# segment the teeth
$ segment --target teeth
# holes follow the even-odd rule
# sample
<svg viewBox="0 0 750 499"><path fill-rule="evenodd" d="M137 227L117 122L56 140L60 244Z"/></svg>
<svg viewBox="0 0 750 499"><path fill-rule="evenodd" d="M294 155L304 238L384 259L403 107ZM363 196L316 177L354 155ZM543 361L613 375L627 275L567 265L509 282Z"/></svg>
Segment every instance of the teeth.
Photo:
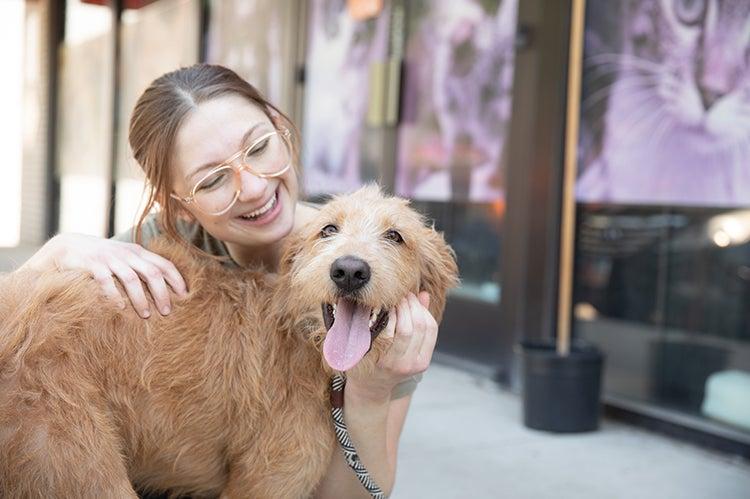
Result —
<svg viewBox="0 0 750 499"><path fill-rule="evenodd" d="M258 209L250 213L240 216L243 218L256 218L261 215L268 211L275 205L277 198L276 193L265 205Z"/></svg>
<svg viewBox="0 0 750 499"><path fill-rule="evenodd" d="M336 315L336 306L337 308L336 304L333 304L332 307L332 312L334 319Z"/></svg>
<svg viewBox="0 0 750 499"><path fill-rule="evenodd" d="M372 310L369 321L369 327L372 328L380 312L380 308L376 308Z"/></svg>

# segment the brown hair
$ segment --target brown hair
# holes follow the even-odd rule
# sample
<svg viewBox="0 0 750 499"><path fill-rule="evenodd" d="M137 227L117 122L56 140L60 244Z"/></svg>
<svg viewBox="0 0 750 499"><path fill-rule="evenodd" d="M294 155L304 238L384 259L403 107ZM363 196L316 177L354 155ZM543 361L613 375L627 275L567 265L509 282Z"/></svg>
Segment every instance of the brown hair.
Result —
<svg viewBox="0 0 750 499"><path fill-rule="evenodd" d="M170 197L172 186L172 174L170 162L177 132L186 116L201 103L223 95L234 94L242 96L260 107L277 129L286 128L290 130L293 162L296 168L299 148L298 130L287 116L264 98L258 90L230 69L217 65L197 64L167 73L154 80L139 98L134 108L129 127L129 141L135 159L143 170L147 179L147 202L134 229L136 242L141 244L143 223L153 208L159 206L158 221L164 233L175 240L187 243L177 230L176 218L182 208Z"/></svg>

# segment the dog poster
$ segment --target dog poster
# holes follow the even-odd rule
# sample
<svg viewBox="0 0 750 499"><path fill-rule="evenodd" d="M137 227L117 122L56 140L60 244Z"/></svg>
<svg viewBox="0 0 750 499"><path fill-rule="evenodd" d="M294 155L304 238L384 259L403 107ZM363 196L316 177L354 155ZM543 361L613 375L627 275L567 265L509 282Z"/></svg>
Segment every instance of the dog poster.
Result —
<svg viewBox="0 0 750 499"><path fill-rule="evenodd" d="M503 151L509 123L511 106L517 0L416 0L407 2L408 24L405 54L405 76L396 178L396 192L403 196L424 200L490 202L503 199L505 187Z"/></svg>
<svg viewBox="0 0 750 499"><path fill-rule="evenodd" d="M745 206L750 204L750 74L747 55L750 48L750 4L747 0L699 1L669 0L633 0L626 2L591 0L587 6L584 55L585 69L582 92L577 191L578 202L719 207Z"/></svg>
<svg viewBox="0 0 750 499"><path fill-rule="evenodd" d="M390 11L387 4L377 17L364 20L354 19L344 0L312 0L308 5L310 15L307 53L305 98L303 128L303 158L305 191L309 195L347 192L355 189L372 178L364 178L361 152L364 147L363 140L369 95L369 84L371 68L374 63L384 61L387 55Z"/></svg>

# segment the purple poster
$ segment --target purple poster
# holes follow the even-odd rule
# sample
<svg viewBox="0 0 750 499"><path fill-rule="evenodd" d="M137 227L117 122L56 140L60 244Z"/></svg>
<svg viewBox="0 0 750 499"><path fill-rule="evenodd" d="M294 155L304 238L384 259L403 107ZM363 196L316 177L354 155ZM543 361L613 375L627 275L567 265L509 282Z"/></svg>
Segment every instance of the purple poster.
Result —
<svg viewBox="0 0 750 499"><path fill-rule="evenodd" d="M362 147L362 137L368 105L370 69L373 63L385 60L388 44L389 8L385 8L376 19L355 20L347 9L345 0L312 0L309 5L310 13L306 76L303 153L305 188L308 194L332 193L350 191L360 186L364 180L361 173L360 154Z"/></svg>
<svg viewBox="0 0 750 499"><path fill-rule="evenodd" d="M405 53L405 78L396 181L397 194L417 199L486 202L501 200L504 196L503 150L511 111L514 41L517 0L488 1L468 0L414 0L407 3L409 24Z"/></svg>
<svg viewBox="0 0 750 499"><path fill-rule="evenodd" d="M582 202L661 205L732 206L750 205L750 3L746 0L632 0L625 2L590 0L587 7L584 62L585 69L582 93L577 199Z"/></svg>

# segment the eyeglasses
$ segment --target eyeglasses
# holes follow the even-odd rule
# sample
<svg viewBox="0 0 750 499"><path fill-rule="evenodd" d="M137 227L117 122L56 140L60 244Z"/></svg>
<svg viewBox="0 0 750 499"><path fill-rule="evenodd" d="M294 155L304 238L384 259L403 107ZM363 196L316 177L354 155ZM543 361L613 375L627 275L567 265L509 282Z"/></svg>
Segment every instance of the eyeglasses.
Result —
<svg viewBox="0 0 750 499"><path fill-rule="evenodd" d="M245 170L261 178L272 178L280 176L287 172L291 166L291 154L288 142L290 135L289 129L283 129L264 134L220 165L214 168L199 180L193 187L189 196L184 198L172 193L171 197L187 204L194 203L199 210L209 215L221 215L227 212L236 202L241 192L241 171ZM238 159L242 163L238 166L232 164Z"/></svg>

